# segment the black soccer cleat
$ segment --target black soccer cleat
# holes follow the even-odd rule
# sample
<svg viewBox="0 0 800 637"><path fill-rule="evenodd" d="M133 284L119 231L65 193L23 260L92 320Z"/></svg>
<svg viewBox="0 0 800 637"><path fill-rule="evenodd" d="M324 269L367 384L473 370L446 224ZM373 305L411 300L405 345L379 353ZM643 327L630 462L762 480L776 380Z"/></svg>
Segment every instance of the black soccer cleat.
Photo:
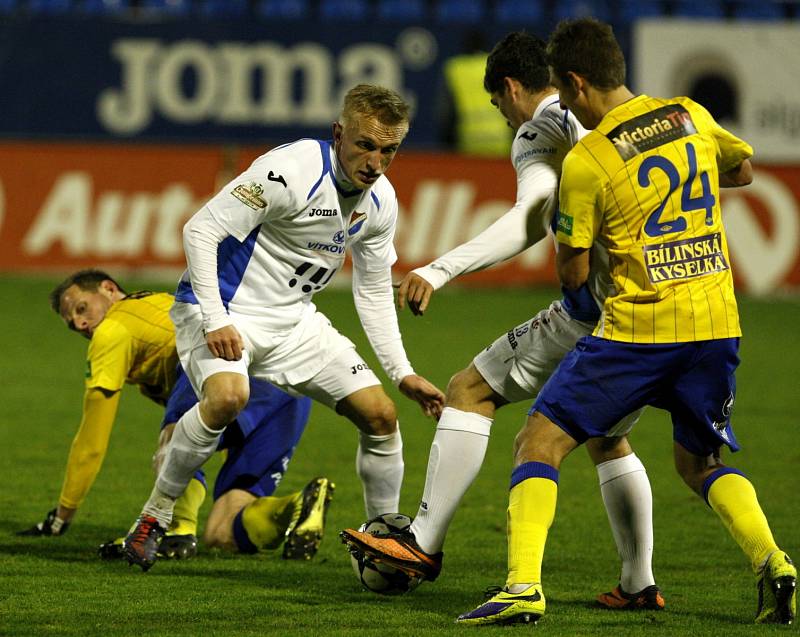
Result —
<svg viewBox="0 0 800 637"><path fill-rule="evenodd" d="M599 594L596 599L599 605L607 609L616 610L652 610L654 611L663 610L665 606L665 602L660 590L656 585L652 585L648 586L636 593L628 593L623 590L620 583L613 591Z"/></svg>
<svg viewBox="0 0 800 637"><path fill-rule="evenodd" d="M125 555L123 549L124 538L120 537L113 540L110 540L102 544L98 548L98 554L101 560L113 561L125 558Z"/></svg>
<svg viewBox="0 0 800 637"><path fill-rule="evenodd" d="M142 513L133 528L126 537L123 543L123 555L131 565L135 564L139 566L146 572L156 563L160 542L166 532L154 517Z"/></svg>
<svg viewBox="0 0 800 637"><path fill-rule="evenodd" d="M191 534L167 534L161 539L157 553L158 557L164 559L172 559L179 560L191 558L197 556L197 539L195 535Z"/></svg>
<svg viewBox="0 0 800 637"><path fill-rule="evenodd" d="M323 535L326 516L335 488L335 484L325 477L317 477L310 481L299 495L296 509L292 520L286 532L282 556L285 559L311 560L317 552Z"/></svg>
<svg viewBox="0 0 800 637"><path fill-rule="evenodd" d="M789 625L793 623L796 611L796 588L797 570L789 556L784 551L775 551L770 555L758 580L758 606L755 623L769 623Z"/></svg>

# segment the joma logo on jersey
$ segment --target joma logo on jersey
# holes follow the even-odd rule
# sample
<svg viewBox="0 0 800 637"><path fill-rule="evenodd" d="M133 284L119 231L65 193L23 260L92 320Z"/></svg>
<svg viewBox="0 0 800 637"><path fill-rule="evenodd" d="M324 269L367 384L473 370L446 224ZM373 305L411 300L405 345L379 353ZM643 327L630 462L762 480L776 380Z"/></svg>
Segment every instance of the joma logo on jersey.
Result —
<svg viewBox="0 0 800 637"><path fill-rule="evenodd" d="M311 217L327 217L338 216L338 209L312 208L308 215Z"/></svg>
<svg viewBox="0 0 800 637"><path fill-rule="evenodd" d="M722 248L722 242L720 232L702 237L656 245L644 246L644 258L650 280L654 283L671 280L692 278L711 274L729 269Z"/></svg>
<svg viewBox="0 0 800 637"><path fill-rule="evenodd" d="M263 188L259 183L252 182L249 184L241 184L235 187L231 193L236 198L249 207L257 211L267 207L267 202L261 196L263 193Z"/></svg>
<svg viewBox="0 0 800 637"><path fill-rule="evenodd" d="M307 247L312 250L319 251L323 251L332 253L337 254L343 254L346 248L342 245L337 245L329 244L318 242L308 242Z"/></svg>

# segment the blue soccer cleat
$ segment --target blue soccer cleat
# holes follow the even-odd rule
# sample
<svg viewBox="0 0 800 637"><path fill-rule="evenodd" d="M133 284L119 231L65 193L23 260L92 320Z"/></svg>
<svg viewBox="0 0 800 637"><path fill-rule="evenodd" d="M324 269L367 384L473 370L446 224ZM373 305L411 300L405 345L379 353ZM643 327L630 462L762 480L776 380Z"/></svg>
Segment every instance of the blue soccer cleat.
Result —
<svg viewBox="0 0 800 637"><path fill-rule="evenodd" d="M520 593L510 593L507 588L489 590L492 592L497 591L490 599L475 609L458 617L455 623L469 625L496 624L527 623L536 623L545 611L546 601L540 584L533 584Z"/></svg>

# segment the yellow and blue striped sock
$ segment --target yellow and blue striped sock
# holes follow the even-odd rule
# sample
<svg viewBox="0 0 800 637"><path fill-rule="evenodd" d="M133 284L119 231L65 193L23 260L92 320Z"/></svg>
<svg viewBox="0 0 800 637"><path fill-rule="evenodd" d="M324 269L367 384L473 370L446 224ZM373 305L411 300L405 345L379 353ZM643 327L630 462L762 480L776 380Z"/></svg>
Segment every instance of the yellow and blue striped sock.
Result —
<svg viewBox="0 0 800 637"><path fill-rule="evenodd" d="M547 535L554 518L557 498L558 470L548 464L536 462L528 462L520 465L512 473L508 512L508 571L507 585L523 583L541 583L541 568Z"/></svg>
<svg viewBox="0 0 800 637"><path fill-rule="evenodd" d="M779 548L775 542L767 520L759 504L754 487L741 471L728 467L724 467L713 472L705 481L703 487L703 495L709 505L718 515L729 532L749 559L754 573L759 574L770 554Z"/></svg>

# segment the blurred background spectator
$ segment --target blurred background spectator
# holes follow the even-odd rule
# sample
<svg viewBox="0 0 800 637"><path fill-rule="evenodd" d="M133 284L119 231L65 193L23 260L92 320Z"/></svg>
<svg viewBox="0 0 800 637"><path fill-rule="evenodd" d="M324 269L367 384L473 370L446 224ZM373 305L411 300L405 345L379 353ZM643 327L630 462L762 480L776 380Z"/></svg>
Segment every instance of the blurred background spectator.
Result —
<svg viewBox="0 0 800 637"><path fill-rule="evenodd" d="M502 115L490 102L489 94L479 89L483 84L484 71L489 48L486 43L486 37L482 31L471 27L463 38L462 52L446 60L443 65L441 100L443 141L446 146L462 154L489 157L505 157L509 155L513 134Z"/></svg>

